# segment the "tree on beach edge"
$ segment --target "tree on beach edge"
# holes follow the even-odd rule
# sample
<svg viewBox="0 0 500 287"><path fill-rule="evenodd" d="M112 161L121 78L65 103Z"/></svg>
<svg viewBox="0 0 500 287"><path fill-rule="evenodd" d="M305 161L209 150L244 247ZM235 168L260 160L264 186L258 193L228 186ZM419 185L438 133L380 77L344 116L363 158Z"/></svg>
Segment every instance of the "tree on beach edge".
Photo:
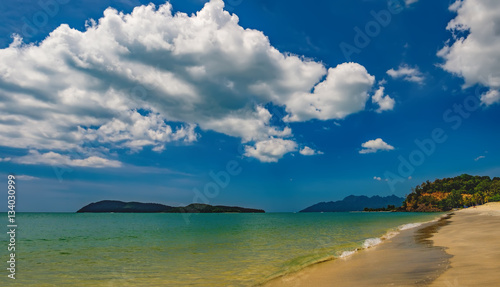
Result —
<svg viewBox="0 0 500 287"><path fill-rule="evenodd" d="M489 176L474 176L465 174L451 178L436 179L433 183L428 180L412 189L411 193L407 195L405 200L401 208L404 211L446 211L455 208L465 207L479 205L489 202L500 201L500 178L495 176L492 180Z"/></svg>

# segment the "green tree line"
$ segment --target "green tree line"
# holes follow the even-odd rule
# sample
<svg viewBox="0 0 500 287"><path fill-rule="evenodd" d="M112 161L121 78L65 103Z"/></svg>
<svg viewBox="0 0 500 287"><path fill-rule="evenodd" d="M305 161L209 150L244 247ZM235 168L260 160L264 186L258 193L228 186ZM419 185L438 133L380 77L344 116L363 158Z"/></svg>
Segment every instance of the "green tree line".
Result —
<svg viewBox="0 0 500 287"><path fill-rule="evenodd" d="M403 203L402 208L409 211L418 209L423 211L440 209L444 211L459 207L479 205L489 202L500 201L500 178L495 176L492 180L489 176L472 176L467 174L463 174L452 178L437 179L432 182L428 180L412 189L412 192L408 195Z"/></svg>

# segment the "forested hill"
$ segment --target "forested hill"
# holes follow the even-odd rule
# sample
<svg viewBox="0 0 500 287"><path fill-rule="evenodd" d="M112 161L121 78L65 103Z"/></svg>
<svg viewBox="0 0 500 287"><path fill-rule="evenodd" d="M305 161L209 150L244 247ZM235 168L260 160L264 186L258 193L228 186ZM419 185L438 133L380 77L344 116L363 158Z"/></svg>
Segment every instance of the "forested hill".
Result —
<svg viewBox="0 0 500 287"><path fill-rule="evenodd" d="M493 201L500 201L500 178L496 177L492 179L488 176L472 176L467 174L463 174L453 178L436 179L434 182L427 181L413 188L411 193L408 195L403 203L402 209L406 211L445 211L454 208L466 206L479 205Z"/></svg>
<svg viewBox="0 0 500 287"><path fill-rule="evenodd" d="M81 208L77 213L107 213L111 212L124 213L264 213L264 210L239 207L235 206L224 206L220 205L214 206L206 204L201 204L195 203L182 207L174 207L156 203L126 202L111 200L105 200L94 203L91 203Z"/></svg>

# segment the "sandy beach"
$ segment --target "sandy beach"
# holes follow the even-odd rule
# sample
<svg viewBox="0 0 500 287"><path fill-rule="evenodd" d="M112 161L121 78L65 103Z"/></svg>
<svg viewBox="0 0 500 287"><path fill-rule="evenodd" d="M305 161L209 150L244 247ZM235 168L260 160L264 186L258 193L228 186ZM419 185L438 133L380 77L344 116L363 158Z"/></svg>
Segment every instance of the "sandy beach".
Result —
<svg viewBox="0 0 500 287"><path fill-rule="evenodd" d="M489 203L482 206L455 211L448 218L444 218L437 222L425 224L417 228L402 231L399 235L389 239L374 247L360 251L348 257L320 263L306 268L298 272L281 277L268 282L265 286L271 287L280 286L497 286L500 278L500 203Z"/></svg>
<svg viewBox="0 0 500 287"><path fill-rule="evenodd" d="M500 202L489 203L475 208L470 208L458 211L451 219L451 223L447 226L442 227L432 238L434 245L447 247L446 252L454 256L450 260L450 267L429 286L498 286L500 281Z"/></svg>

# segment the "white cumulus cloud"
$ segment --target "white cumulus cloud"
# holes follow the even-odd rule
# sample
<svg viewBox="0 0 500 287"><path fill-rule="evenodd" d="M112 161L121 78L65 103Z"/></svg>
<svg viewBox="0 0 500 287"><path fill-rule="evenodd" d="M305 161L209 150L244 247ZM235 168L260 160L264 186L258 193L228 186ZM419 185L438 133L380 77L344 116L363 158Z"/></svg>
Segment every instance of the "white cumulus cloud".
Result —
<svg viewBox="0 0 500 287"><path fill-rule="evenodd" d="M323 154L323 152L315 150L307 146L304 146L299 152L301 155L308 156L314 155Z"/></svg>
<svg viewBox="0 0 500 287"><path fill-rule="evenodd" d="M372 97L372 102L378 104L379 108L375 111L379 113L380 113L384 111L393 110L395 104L395 100L388 95L384 95L384 87L379 87L379 88Z"/></svg>
<svg viewBox="0 0 500 287"><path fill-rule="evenodd" d="M323 120L336 119L342 119L351 114L364 110L366 102L369 97L368 93L375 81L375 77L369 74L363 66L355 63L343 63L334 68L330 68L325 80L317 84L314 88L313 93L303 92L294 94L283 102L286 106L286 110L291 114L284 119L290 121L306 121L312 119L319 119Z"/></svg>
<svg viewBox="0 0 500 287"><path fill-rule="evenodd" d="M388 75L395 79L401 79L406 81L413 82L421 84L423 84L423 83L425 79L424 75L420 72L418 68L413 68L407 65L402 64L404 65L400 65L397 69L391 69L386 72Z"/></svg>
<svg viewBox="0 0 500 287"><path fill-rule="evenodd" d="M491 88L490 92L484 94L481 98L482 103L489 105L500 102L498 91L500 87L500 17L500 1L484 0L464 0L455 2L448 8L452 11L456 12L457 16L448 23L446 29L453 33L453 37L447 43L438 53L437 55L443 58L444 62L441 66L443 69L464 79L464 88L479 84Z"/></svg>
<svg viewBox="0 0 500 287"><path fill-rule="evenodd" d="M375 79L362 65L355 63L344 63L328 69L321 63L302 57L278 51L261 31L240 27L238 16L225 11L223 0L212 0L195 14L173 13L171 4L138 6L128 15L108 7L101 19L89 21L85 31L80 31L63 24L50 33L40 44L26 44L17 36L9 47L0 50L0 142L5 146L36 150L47 156L49 150L62 156L69 152L81 150L82 145L99 143L99 147L128 149L135 151L148 147L160 153L170 141L188 143L198 140L197 129L214 131L238 138L249 147L249 154L265 161L270 158L259 156L259 150L273 142L293 142L291 129L273 126L270 121L272 114L264 107L270 103L285 107L287 114L284 120L292 122L298 121L340 119L364 109ZM98 161L75 162L76 159L66 159L73 165L95 163L97 168L105 164ZM86 156L93 156L91 150Z"/></svg>
<svg viewBox="0 0 500 287"><path fill-rule="evenodd" d="M360 154L375 153L379 151L387 151L392 150L395 148L385 142L380 138L378 138L374 140L370 140L360 145L364 148L359 151Z"/></svg>
<svg viewBox="0 0 500 287"><path fill-rule="evenodd" d="M500 102L500 92L497 90L489 90L489 91L483 94L482 94L480 99L483 104L487 106Z"/></svg>
<svg viewBox="0 0 500 287"><path fill-rule="evenodd" d="M273 138L268 140L258 142L253 146L246 146L244 155L248 157L253 157L258 159L263 162L276 162L289 152L293 152L297 150L297 145L294 141L277 138Z"/></svg>

